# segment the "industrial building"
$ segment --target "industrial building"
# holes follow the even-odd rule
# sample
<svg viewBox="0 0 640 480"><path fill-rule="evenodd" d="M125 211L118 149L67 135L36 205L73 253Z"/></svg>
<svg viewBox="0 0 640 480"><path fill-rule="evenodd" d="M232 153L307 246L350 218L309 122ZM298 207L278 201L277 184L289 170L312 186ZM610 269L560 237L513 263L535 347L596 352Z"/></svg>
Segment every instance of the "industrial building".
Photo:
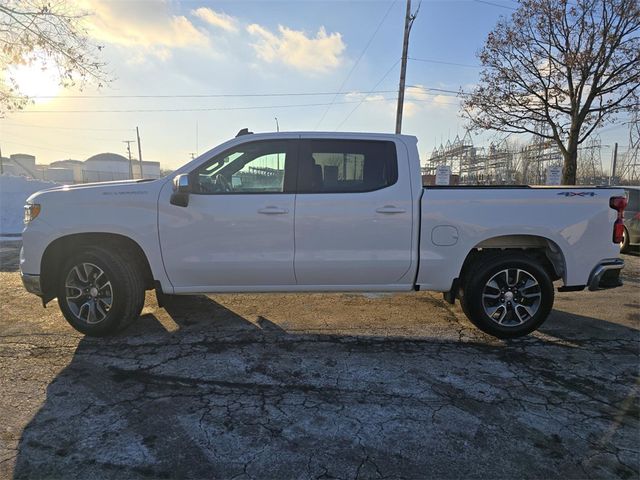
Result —
<svg viewBox="0 0 640 480"><path fill-rule="evenodd" d="M113 153L102 153L94 155L83 161L71 159L55 161L47 165L36 163L36 156L20 153L11 155L7 158L2 156L2 173L52 181L62 184L69 184L106 181L123 180L134 178L161 178L160 162L148 161L140 162L134 159L130 160L121 155Z"/></svg>

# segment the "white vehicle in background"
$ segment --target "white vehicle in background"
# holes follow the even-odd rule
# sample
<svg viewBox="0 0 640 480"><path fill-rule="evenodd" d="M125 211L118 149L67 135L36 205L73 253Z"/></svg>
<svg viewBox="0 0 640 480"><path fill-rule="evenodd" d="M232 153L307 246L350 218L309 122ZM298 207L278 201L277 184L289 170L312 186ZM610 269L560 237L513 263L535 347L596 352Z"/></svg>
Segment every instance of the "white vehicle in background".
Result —
<svg viewBox="0 0 640 480"><path fill-rule="evenodd" d="M164 296L215 292L440 291L451 304L458 298L467 317L482 330L500 338L523 336L538 328L550 313L554 299L553 281L562 280L560 291L594 290L617 287L623 263L618 254L623 232L624 190L567 186L555 188L509 187L422 187L416 137L400 135L353 133L294 133L242 134L204 154L167 177L151 181L128 181L56 188L33 194L27 201L20 266L25 289L42 297L44 305L55 297L71 326L88 335L99 336L116 332L138 317L144 304L145 290L155 289L161 304Z"/></svg>

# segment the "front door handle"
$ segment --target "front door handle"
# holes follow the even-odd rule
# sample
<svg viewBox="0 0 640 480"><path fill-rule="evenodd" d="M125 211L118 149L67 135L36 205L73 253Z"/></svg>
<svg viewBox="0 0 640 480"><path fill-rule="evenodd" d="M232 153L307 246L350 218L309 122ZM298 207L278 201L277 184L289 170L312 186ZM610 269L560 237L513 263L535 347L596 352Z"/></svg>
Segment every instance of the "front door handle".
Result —
<svg viewBox="0 0 640 480"><path fill-rule="evenodd" d="M377 213L388 214L394 214L405 213L406 211L405 209L399 208L392 205L386 205L383 207L381 207L377 209L376 210Z"/></svg>
<svg viewBox="0 0 640 480"><path fill-rule="evenodd" d="M274 206L267 206L267 207L259 209L257 213L269 215L280 214L285 214L289 213L288 209L281 208Z"/></svg>

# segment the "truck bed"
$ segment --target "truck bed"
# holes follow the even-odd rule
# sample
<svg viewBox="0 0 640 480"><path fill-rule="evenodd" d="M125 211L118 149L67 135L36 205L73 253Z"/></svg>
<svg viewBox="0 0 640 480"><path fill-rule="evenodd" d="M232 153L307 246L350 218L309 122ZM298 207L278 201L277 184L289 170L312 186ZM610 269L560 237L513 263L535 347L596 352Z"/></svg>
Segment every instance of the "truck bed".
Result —
<svg viewBox="0 0 640 480"><path fill-rule="evenodd" d="M561 186L548 187L510 186L424 186L421 204L420 266L416 283L425 289L446 290L452 286L441 283L457 277L468 253L497 238L503 239L502 245L510 245L516 248L538 239L551 243L550 248L558 251L564 265L562 277L566 286L586 285L595 261L618 257L619 246L611 241L611 234L617 213L609 207L609 199L614 196L624 196L624 191L618 188ZM515 196L512 190L519 190Z"/></svg>

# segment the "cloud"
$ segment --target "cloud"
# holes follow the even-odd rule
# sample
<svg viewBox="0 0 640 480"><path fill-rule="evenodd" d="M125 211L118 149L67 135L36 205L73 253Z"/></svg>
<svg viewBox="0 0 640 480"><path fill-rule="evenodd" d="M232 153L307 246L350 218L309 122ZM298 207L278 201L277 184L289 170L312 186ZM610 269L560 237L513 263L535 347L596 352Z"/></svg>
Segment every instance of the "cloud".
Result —
<svg viewBox="0 0 640 480"><path fill-rule="evenodd" d="M257 40L252 45L258 57L262 60L269 63L279 62L305 72L316 73L322 73L338 67L342 62L342 54L346 47L340 33L332 33L328 35L322 26L314 37L309 37L302 31L293 30L284 26L279 26L277 35L259 24L252 24L247 27L247 32Z"/></svg>
<svg viewBox="0 0 640 480"><path fill-rule="evenodd" d="M406 117L411 117L415 115L420 109L418 105L414 103L409 101L405 101L403 104L403 116Z"/></svg>
<svg viewBox="0 0 640 480"><path fill-rule="evenodd" d="M123 2L115 2L108 0L81 0L81 6L92 14L87 17L87 28L89 35L100 41L111 44L125 46L136 46L144 49L145 53L152 54L163 61L171 56L171 50L175 48L204 47L209 46L209 39L207 35L195 27L187 17L180 15L173 15L166 0L154 0Z"/></svg>
<svg viewBox="0 0 640 480"><path fill-rule="evenodd" d="M408 99L420 101L429 101L432 97L427 94L424 86L418 84L418 85L406 87L405 94L406 98Z"/></svg>
<svg viewBox="0 0 640 480"><path fill-rule="evenodd" d="M346 94L345 99L349 101L354 101L361 100L365 102L379 102L385 100L385 96L378 94L368 94L364 92L353 91Z"/></svg>
<svg viewBox="0 0 640 480"><path fill-rule="evenodd" d="M436 94L430 92L428 88L418 84L418 85L406 87L406 100L411 101L418 102L426 108L432 107L446 109L458 105L456 97L450 95ZM420 105L414 105L417 110Z"/></svg>
<svg viewBox="0 0 640 480"><path fill-rule="evenodd" d="M201 7L192 11L192 14L209 24L229 32L237 32L238 30L237 19L224 13L219 13L208 7Z"/></svg>

